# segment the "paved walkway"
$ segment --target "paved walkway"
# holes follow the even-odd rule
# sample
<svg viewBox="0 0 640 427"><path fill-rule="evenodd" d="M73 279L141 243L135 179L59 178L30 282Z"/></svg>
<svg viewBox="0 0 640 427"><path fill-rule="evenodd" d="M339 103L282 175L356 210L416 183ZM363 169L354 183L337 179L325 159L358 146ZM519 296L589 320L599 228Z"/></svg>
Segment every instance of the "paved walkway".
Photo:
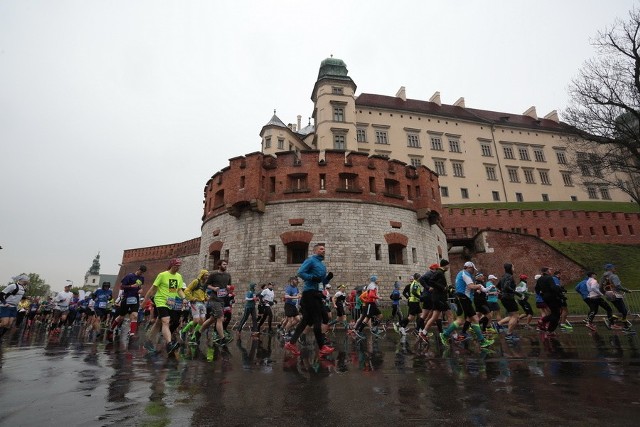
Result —
<svg viewBox="0 0 640 427"><path fill-rule="evenodd" d="M209 352L206 347L185 351L176 358L149 355L136 341L115 344L84 342L76 329L50 339L41 330L5 339L0 350L0 424L9 426L28 425L161 425L290 426L417 425L490 425L501 426L528 425L634 425L640 410L640 344L637 337L606 330L591 333L582 326L546 341L534 331L521 331L522 341L512 346L499 337L491 350L483 351L474 343L445 350L440 344L420 345L413 336L404 342L393 331L380 338L354 342L341 331L332 336L338 351L328 359L318 359L312 346L293 358L282 350L283 343L272 335L253 340L245 333L224 351Z"/></svg>

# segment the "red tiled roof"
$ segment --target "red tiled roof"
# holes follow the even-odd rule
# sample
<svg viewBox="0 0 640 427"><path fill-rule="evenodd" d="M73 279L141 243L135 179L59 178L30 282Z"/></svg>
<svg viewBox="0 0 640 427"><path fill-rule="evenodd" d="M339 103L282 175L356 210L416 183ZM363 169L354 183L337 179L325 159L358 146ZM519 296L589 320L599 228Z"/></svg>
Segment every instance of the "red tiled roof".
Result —
<svg viewBox="0 0 640 427"><path fill-rule="evenodd" d="M439 105L434 102L410 99L405 101L400 98L382 95L363 93L356 98L356 106L398 110L402 111L433 115L457 119L501 125L559 132L572 132L572 128L564 123L557 123L551 120L542 118L536 119L523 115L468 108L445 104Z"/></svg>

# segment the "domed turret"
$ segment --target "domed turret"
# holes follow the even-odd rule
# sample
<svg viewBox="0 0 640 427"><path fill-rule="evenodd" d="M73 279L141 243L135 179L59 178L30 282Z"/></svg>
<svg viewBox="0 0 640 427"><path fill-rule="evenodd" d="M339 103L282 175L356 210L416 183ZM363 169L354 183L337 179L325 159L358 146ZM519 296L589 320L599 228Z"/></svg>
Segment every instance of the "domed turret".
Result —
<svg viewBox="0 0 640 427"><path fill-rule="evenodd" d="M331 57L322 61L320 67L318 76L318 80L324 77L342 78L347 77L348 71L345 63L341 60L336 58Z"/></svg>

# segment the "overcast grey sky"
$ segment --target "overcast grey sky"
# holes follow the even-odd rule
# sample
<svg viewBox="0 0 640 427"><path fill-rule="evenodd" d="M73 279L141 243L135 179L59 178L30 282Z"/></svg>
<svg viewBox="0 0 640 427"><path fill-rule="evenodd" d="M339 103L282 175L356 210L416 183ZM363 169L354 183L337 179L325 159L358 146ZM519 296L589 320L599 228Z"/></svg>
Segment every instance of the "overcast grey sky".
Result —
<svg viewBox="0 0 640 427"><path fill-rule="evenodd" d="M459 1L267 1L57 1L1 0L0 5L0 241L0 285L22 271L38 273L57 291L69 279L80 285L96 253L101 251L102 273L117 273L124 249L180 242L199 236L204 184L212 174L226 166L229 158L260 150L259 129L270 119L274 108L285 123L294 122L300 113L305 125L312 111L311 93L321 61L332 54L345 61L359 92L393 95L404 84L409 98L428 100L438 90L444 103L451 104L463 95L469 107L521 114L534 104L540 117L555 109L561 113L567 103L567 85L585 60L595 54L589 39L618 17L623 18L638 2L617 0Z"/></svg>

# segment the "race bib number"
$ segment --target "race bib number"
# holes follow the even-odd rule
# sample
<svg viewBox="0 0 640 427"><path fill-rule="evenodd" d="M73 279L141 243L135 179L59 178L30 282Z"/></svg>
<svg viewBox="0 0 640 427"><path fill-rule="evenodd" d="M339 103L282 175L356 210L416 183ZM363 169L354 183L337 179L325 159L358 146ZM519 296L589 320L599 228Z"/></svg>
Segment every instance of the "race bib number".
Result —
<svg viewBox="0 0 640 427"><path fill-rule="evenodd" d="M174 297L170 297L168 298L167 299L167 307L172 308L175 306L176 302Z"/></svg>
<svg viewBox="0 0 640 427"><path fill-rule="evenodd" d="M100 301L98 304L98 308L106 308L107 306L107 302L105 301Z"/></svg>
<svg viewBox="0 0 640 427"><path fill-rule="evenodd" d="M221 298L225 298L228 294L227 288L219 288L219 289L217 292L217 297Z"/></svg>
<svg viewBox="0 0 640 427"><path fill-rule="evenodd" d="M126 297L126 304L130 305L134 305L138 303L138 299L136 296Z"/></svg>

